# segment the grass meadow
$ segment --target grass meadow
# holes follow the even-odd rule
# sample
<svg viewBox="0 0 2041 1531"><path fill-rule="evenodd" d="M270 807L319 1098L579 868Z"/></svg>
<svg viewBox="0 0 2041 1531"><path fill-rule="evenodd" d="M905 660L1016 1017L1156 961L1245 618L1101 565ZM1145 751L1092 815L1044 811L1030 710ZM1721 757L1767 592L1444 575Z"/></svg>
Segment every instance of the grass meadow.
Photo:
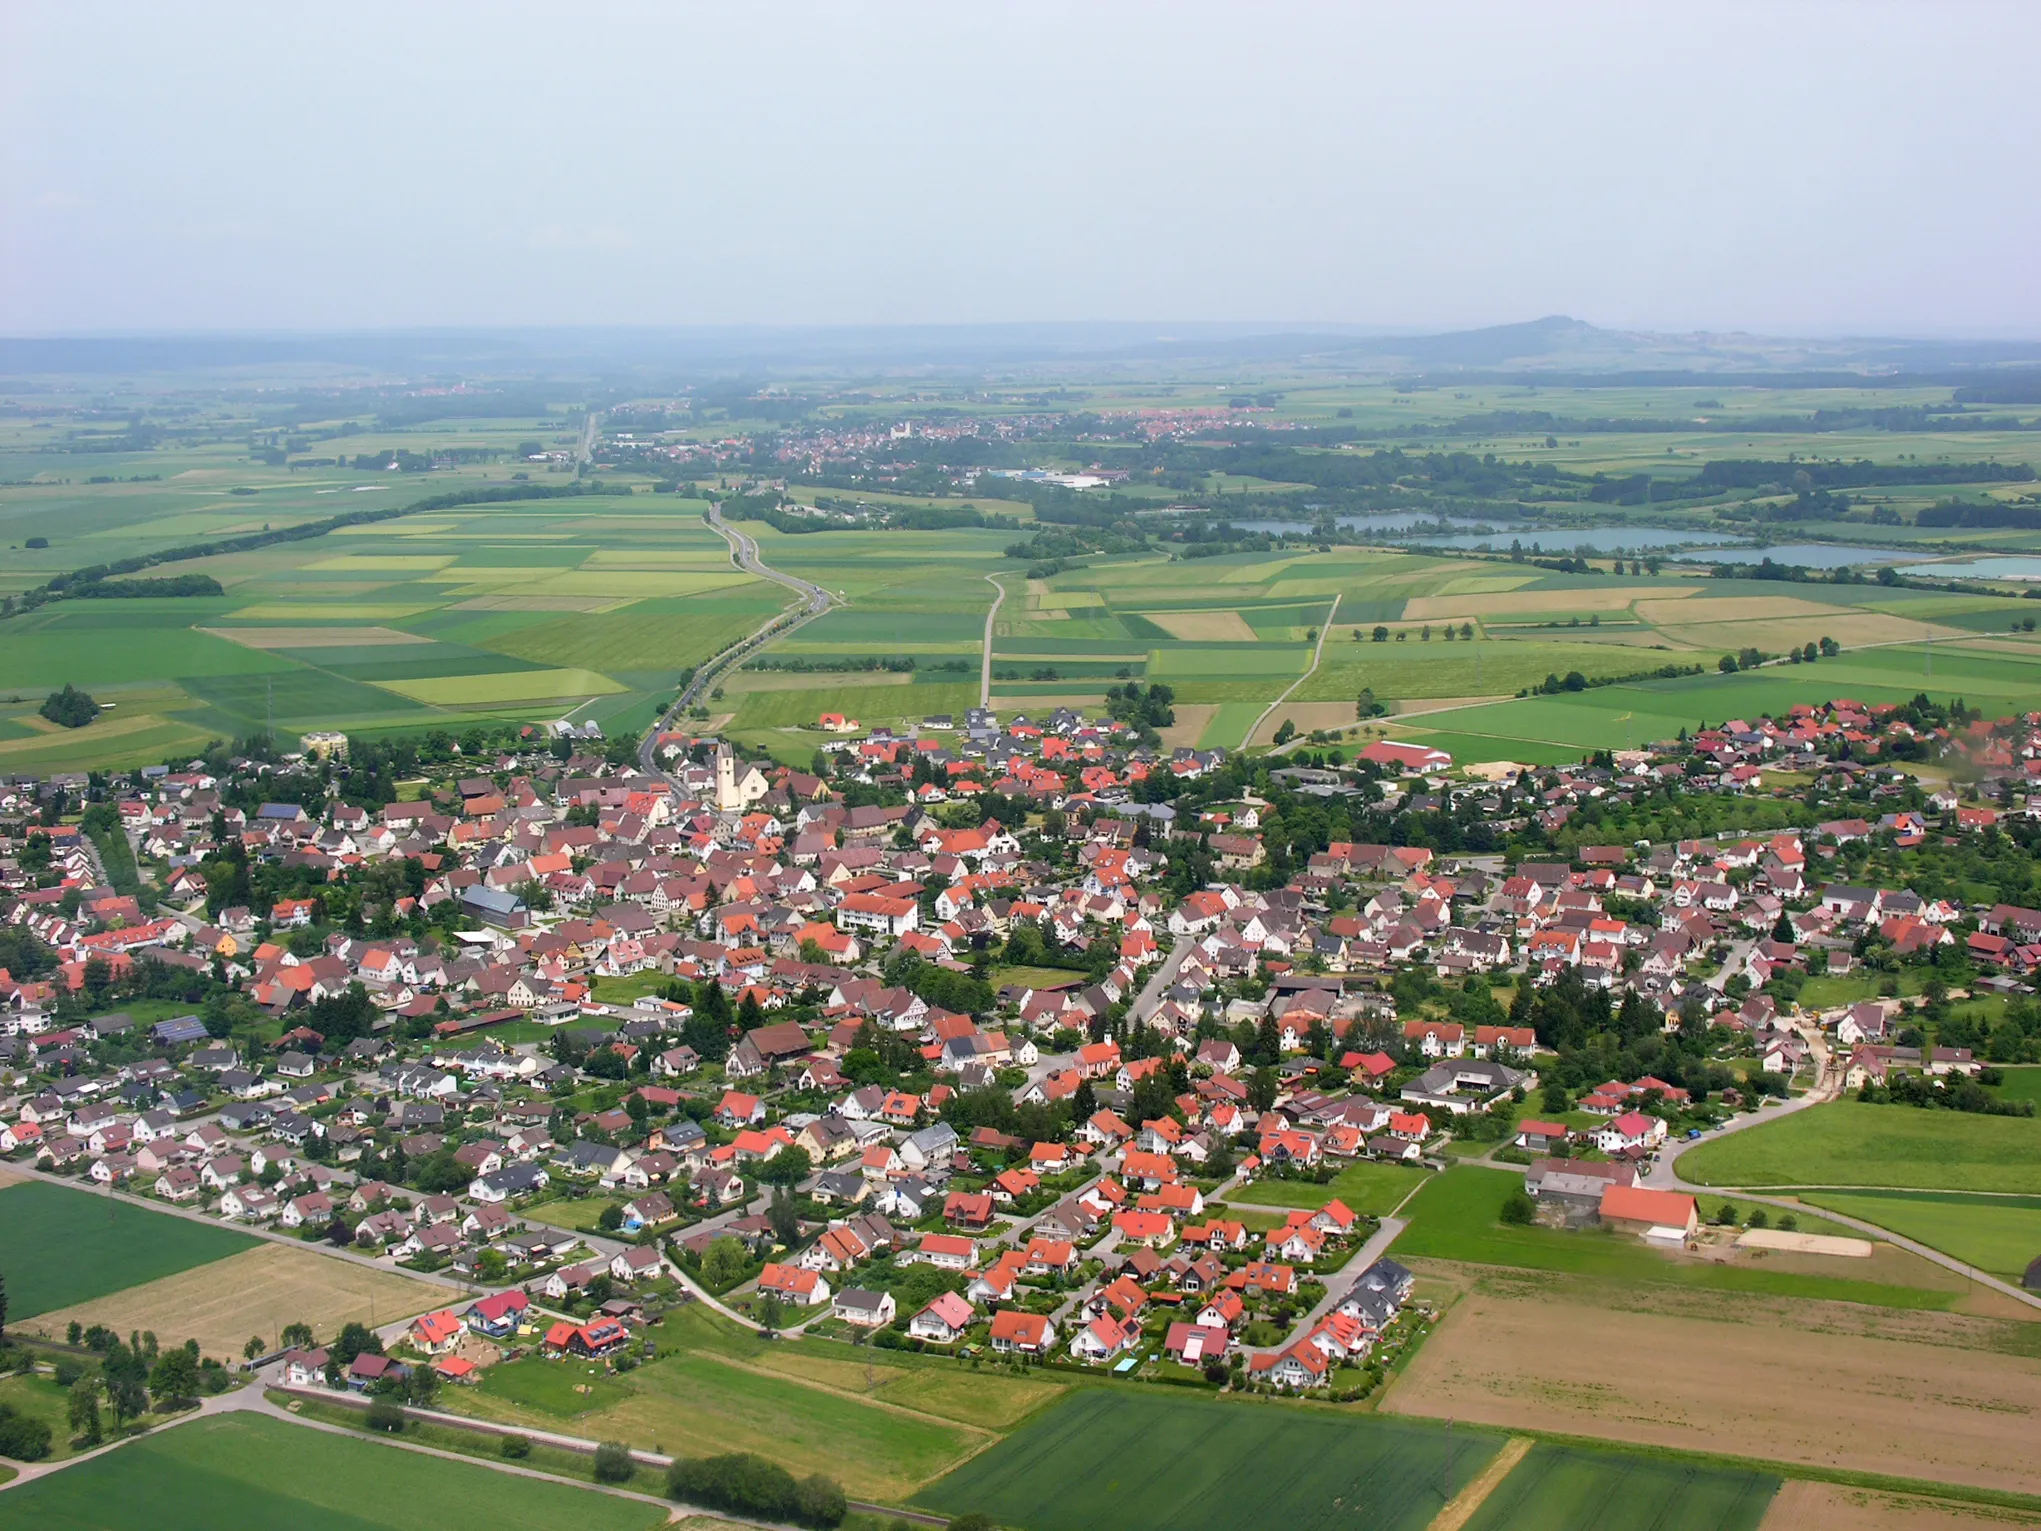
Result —
<svg viewBox="0 0 2041 1531"><path fill-rule="evenodd" d="M1716 1263L1660 1251L1632 1236L1598 1228L1571 1230L1506 1225L1499 1220L1503 1200L1523 1182L1517 1173L1459 1165L1433 1177L1404 1210L1411 1223L1391 1247L1393 1257L1445 1260L1469 1264L1566 1273L1594 1278L1770 1296L1838 1300L1891 1308L1932 1310L1952 1308L1961 1294L1959 1277L1940 1288L1874 1278L1899 1272L1912 1279L1932 1279L1933 1266L1914 1273L1918 1260L1899 1267L1854 1260L1828 1260L1815 1269L1782 1268L1783 1262ZM1713 1211L1717 1200L1703 1196L1703 1208Z"/></svg>
<svg viewBox="0 0 2041 1531"><path fill-rule="evenodd" d="M1873 1223L1945 1253L1985 1271L2017 1283L2031 1264L2041 1257L2041 1196L2000 1196L1958 1192L1881 1192L1835 1190L1805 1193L1801 1200Z"/></svg>
<svg viewBox="0 0 2041 1531"><path fill-rule="evenodd" d="M1228 1202L1254 1206L1286 1208L1318 1208L1335 1197L1357 1213L1378 1218L1390 1212L1424 1181L1430 1172L1413 1166L1359 1161L1341 1171L1331 1182L1321 1185L1299 1180L1260 1179L1228 1192Z"/></svg>
<svg viewBox="0 0 2041 1531"><path fill-rule="evenodd" d="M109 1295L255 1248L259 1240L219 1225L198 1222L47 1182L24 1180L0 1186L0 1267L7 1279L8 1317L24 1319Z"/></svg>
<svg viewBox="0 0 2041 1531"><path fill-rule="evenodd" d="M1804 1110L1765 1125L1716 1138L1681 1156L1681 1176L1698 1184L1734 1186L1831 1186L2010 1192L2041 1195L2041 1119L1974 1115L1842 1101Z"/></svg>
<svg viewBox="0 0 2041 1531"><path fill-rule="evenodd" d="M221 1526L301 1527L313 1531L405 1531L424 1524L448 1531L541 1531L568 1525L579 1531L638 1531L666 1521L664 1508L531 1477L515 1476L268 1418L242 1414L201 1419L169 1428L0 1496L0 1531L216 1531Z"/></svg>

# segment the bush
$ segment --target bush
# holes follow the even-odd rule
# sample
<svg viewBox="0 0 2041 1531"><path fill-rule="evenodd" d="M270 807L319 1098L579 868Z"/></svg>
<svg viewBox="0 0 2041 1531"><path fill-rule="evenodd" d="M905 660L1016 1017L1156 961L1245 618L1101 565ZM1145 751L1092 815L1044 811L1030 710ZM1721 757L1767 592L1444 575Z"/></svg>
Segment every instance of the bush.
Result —
<svg viewBox="0 0 2041 1531"><path fill-rule="evenodd" d="M500 1455L508 1459L521 1459L529 1457L532 1448L532 1443L528 1436L512 1434L502 1437L499 1444Z"/></svg>
<svg viewBox="0 0 2041 1531"><path fill-rule="evenodd" d="M1502 1203L1499 1213L1500 1220L1505 1224L1526 1225L1531 1223L1535 1216L1535 1204L1525 1190L1520 1187L1511 1191Z"/></svg>
<svg viewBox="0 0 2041 1531"><path fill-rule="evenodd" d="M597 1482L616 1484L630 1481L635 1471L635 1465L628 1447L621 1442L605 1441L599 1444L594 1455L593 1475Z"/></svg>
<svg viewBox="0 0 2041 1531"><path fill-rule="evenodd" d="M372 1401L367 1410L365 1423L368 1429L385 1433L400 1433L404 1427L406 1417L402 1408L387 1398L379 1397Z"/></svg>
<svg viewBox="0 0 2041 1531"><path fill-rule="evenodd" d="M24 1462L37 1461L48 1455L52 1436L51 1428L46 1421L15 1412L10 1405L0 1404L0 1455Z"/></svg>
<svg viewBox="0 0 2041 1531"><path fill-rule="evenodd" d="M667 1496L703 1507L823 1527L838 1526L846 1513L846 1500L836 1481L817 1475L797 1483L790 1473L778 1465L746 1452L708 1458L676 1461L668 1473Z"/></svg>

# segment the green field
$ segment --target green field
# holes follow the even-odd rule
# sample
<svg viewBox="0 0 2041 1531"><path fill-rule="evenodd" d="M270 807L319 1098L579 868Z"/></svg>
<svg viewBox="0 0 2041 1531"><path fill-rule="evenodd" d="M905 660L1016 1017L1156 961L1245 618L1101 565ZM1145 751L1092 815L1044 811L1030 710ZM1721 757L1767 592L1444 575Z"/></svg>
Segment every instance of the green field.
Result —
<svg viewBox="0 0 2041 1531"><path fill-rule="evenodd" d="M1698 1184L1737 1186L1852 1186L2041 1193L2041 1119L1987 1116L1844 1101L1813 1108L1705 1143L1681 1156L1681 1176Z"/></svg>
<svg viewBox="0 0 2041 1531"><path fill-rule="evenodd" d="M1554 1271L1632 1282L1668 1283L1709 1289L1847 1301L1904 1309L1947 1309L1955 1303L1959 1291L1902 1285L1862 1277L1857 1273L1867 1262L1837 1261L1838 1276L1777 1271L1760 1264L1727 1264L1689 1258L1655 1249L1635 1237L1597 1228L1566 1230L1503 1224L1498 1217L1505 1197L1523 1182L1516 1173L1462 1165L1433 1177L1404 1210L1411 1223L1390 1248L1393 1257L1437 1259L1483 1265ZM1713 1212L1718 1200L1699 1197L1704 1211Z"/></svg>
<svg viewBox="0 0 2041 1531"><path fill-rule="evenodd" d="M552 1530L633 1531L664 1522L661 1508L549 1481L511 1475L254 1415L205 1418L161 1431L72 1468L0 1495L0 1531L219 1531L223 1527L290 1527L313 1531L406 1531L425 1525L444 1531Z"/></svg>
<svg viewBox="0 0 2041 1531"><path fill-rule="evenodd" d="M1079 1392L916 1496L918 1503L951 1515L980 1510L996 1522L1041 1531L1089 1531L1108 1525L1127 1531L1254 1531L1348 1523L1374 1531L1419 1531L1495 1455L1501 1437L1481 1430L1456 1430L1376 1416L1334 1416L1096 1387Z"/></svg>
<svg viewBox="0 0 2041 1531"><path fill-rule="evenodd" d="M0 1188L0 1272L6 1278L9 1317L23 1319L108 1295L256 1247L257 1239L216 1224L202 1223L43 1181L24 1181Z"/></svg>
<svg viewBox="0 0 2041 1531"><path fill-rule="evenodd" d="M1426 1179L1429 1172L1410 1166L1359 1161L1340 1172L1330 1183L1321 1186L1309 1182L1271 1179L1254 1181L1228 1192L1228 1202L1279 1208L1317 1208L1336 1197L1355 1212L1374 1217L1386 1215Z"/></svg>
<svg viewBox="0 0 2041 1531"><path fill-rule="evenodd" d="M479 1417L551 1430L572 1419L572 1433L691 1456L750 1450L776 1459L798 1474L833 1474L853 1495L897 1499L954 1465L1001 1427L1054 1394L1054 1390L995 1377L962 1377L948 1360L916 1367L912 1358L856 1359L848 1348L817 1341L770 1344L713 1316L686 1308L650 1331L660 1348L659 1359L614 1379L569 1363L532 1359L493 1369L483 1387L442 1393L442 1406Z"/></svg>
<svg viewBox="0 0 2041 1531"><path fill-rule="evenodd" d="M1621 1453L1539 1442L1487 1498L1468 1524L1468 1531L1756 1531L1782 1481L1776 1476L1728 1468L1715 1468Z"/></svg>
<svg viewBox="0 0 2041 1531"><path fill-rule="evenodd" d="M644 494L483 503L341 529L320 537L180 562L164 571L214 576L227 592L212 598L56 602L8 621L0 655L0 747L0 768L44 769L159 759L258 730L270 721L284 734L335 726L355 731L462 727L483 720L541 721L565 711L631 732L643 726L690 666L766 623L788 603L785 590L731 568L726 543L702 521L703 502ZM379 506L418 502L423 485L360 484L332 475L317 485L301 481L263 490L228 531L277 523L285 498L320 516L365 508L352 492L368 488ZM33 717L40 695L72 681L113 708L84 730L54 730ZM59 537L73 559L111 555Z"/></svg>
<svg viewBox="0 0 2041 1531"><path fill-rule="evenodd" d="M1978 1268L2017 1283L2031 1264L2041 1259L2041 1196L2001 1196L1947 1192L1886 1192L1826 1191L1806 1193L1801 1200L1864 1220L1941 1251Z"/></svg>

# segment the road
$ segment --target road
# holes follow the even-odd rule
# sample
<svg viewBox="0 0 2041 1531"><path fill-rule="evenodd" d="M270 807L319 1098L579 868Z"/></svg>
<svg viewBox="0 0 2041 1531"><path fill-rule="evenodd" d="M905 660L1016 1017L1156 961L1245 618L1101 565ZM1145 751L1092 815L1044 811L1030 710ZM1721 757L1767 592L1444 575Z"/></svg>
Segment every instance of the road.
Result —
<svg viewBox="0 0 2041 1531"><path fill-rule="evenodd" d="M835 599L822 587L771 568L764 562L754 539L721 519L719 508L712 504L704 519L730 546L733 563L743 570L786 587L802 597L797 616L782 611L745 640L700 666L669 710L657 720L641 740L638 753L640 767L649 774L664 776L655 755L657 737L671 728L701 696L709 693L718 677L769 642L786 635L830 609Z"/></svg>
<svg viewBox="0 0 2041 1531"><path fill-rule="evenodd" d="M1187 936L1179 939L1164 961L1150 977L1129 1007L1128 1023L1145 1023L1159 1006L1163 993L1175 979L1184 962L1196 943L1194 938Z"/></svg>
<svg viewBox="0 0 2041 1531"><path fill-rule="evenodd" d="M594 446L598 437L601 415L600 411L590 411L585 417L583 431L575 453L575 465L577 472L591 465Z"/></svg>
<svg viewBox="0 0 2041 1531"><path fill-rule="evenodd" d="M1245 750L1263 724L1298 688L1314 674L1319 666L1324 645L1336 618L1341 596L1336 595L1324 623L1320 628L1311 663L1305 672L1288 686L1258 716L1243 738L1241 748Z"/></svg>
<svg viewBox="0 0 2041 1531"><path fill-rule="evenodd" d="M981 686L980 707L989 707L990 699L995 622L1006 595L1003 585L994 576L987 574L984 578L994 586L998 593L986 617L984 632L981 671Z"/></svg>

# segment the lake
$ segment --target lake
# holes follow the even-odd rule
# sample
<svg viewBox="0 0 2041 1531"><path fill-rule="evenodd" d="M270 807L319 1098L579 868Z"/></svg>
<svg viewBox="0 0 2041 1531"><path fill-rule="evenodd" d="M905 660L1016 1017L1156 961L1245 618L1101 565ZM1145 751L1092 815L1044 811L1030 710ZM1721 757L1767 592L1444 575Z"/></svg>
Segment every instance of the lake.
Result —
<svg viewBox="0 0 2041 1531"><path fill-rule="evenodd" d="M2041 557L2032 556L2004 555L1911 565L1900 570L1902 574L1932 578L1969 578L2032 581L2041 579Z"/></svg>

